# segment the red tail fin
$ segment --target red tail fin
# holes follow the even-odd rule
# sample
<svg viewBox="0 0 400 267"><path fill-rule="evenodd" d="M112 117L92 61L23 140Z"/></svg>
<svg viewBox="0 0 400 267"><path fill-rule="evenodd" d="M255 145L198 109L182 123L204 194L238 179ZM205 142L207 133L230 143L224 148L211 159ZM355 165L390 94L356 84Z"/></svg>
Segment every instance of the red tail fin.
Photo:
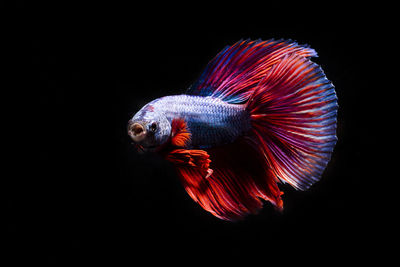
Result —
<svg viewBox="0 0 400 267"><path fill-rule="evenodd" d="M328 81L319 66L307 59L295 54L286 56L270 70L258 85L248 103L248 109L251 114L251 121L254 135L252 140L262 151L273 172L281 181L286 182L298 189L305 190L319 179L329 160L337 139L335 135L336 127L337 100L333 85Z"/></svg>

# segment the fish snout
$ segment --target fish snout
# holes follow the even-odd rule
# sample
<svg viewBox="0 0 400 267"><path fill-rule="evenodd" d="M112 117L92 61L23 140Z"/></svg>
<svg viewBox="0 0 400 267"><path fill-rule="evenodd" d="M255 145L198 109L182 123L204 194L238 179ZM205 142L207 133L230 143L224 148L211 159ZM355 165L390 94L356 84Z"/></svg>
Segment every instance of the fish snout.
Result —
<svg viewBox="0 0 400 267"><path fill-rule="evenodd" d="M138 123L133 123L128 126L128 132L129 136L134 140L132 141L138 142L142 141L145 138L146 134L145 128L142 124Z"/></svg>

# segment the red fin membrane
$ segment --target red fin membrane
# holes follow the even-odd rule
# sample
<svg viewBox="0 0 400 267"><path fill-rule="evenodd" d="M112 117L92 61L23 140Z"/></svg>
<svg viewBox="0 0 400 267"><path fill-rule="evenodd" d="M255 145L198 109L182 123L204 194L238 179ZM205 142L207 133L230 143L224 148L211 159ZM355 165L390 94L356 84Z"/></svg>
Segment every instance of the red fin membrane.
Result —
<svg viewBox="0 0 400 267"><path fill-rule="evenodd" d="M275 40L271 39L266 41L257 41L243 40L236 43L234 45L225 47L214 59L210 61L199 78L189 89L186 94L218 97L227 102L232 103L241 103L247 100L256 86L265 75L271 68L275 64L288 54L295 54L304 57L310 57L317 56L316 52L312 49L305 45L300 45L290 40Z"/></svg>
<svg viewBox="0 0 400 267"><path fill-rule="evenodd" d="M190 142L191 135L184 120L182 119L174 119L171 124L171 134L172 138L171 139L171 143L173 146L184 147Z"/></svg>
<svg viewBox="0 0 400 267"><path fill-rule="evenodd" d="M203 150L193 150L179 149L175 149L167 154L165 158L176 165L176 167L188 167L193 168L200 171L201 175L206 176L209 172L209 162L210 164L209 156L207 152Z"/></svg>
<svg viewBox="0 0 400 267"><path fill-rule="evenodd" d="M337 99L333 85L328 81L319 66L307 59L295 54L285 56L278 64L273 66L258 85L247 105L251 115L251 121L254 135L252 139L253 145L260 148L273 172L281 181L288 183L297 189L305 190L319 179L329 160L337 139L335 134L336 130Z"/></svg>
<svg viewBox="0 0 400 267"><path fill-rule="evenodd" d="M228 220L238 220L251 213L256 213L262 208L262 202L260 198L270 201L281 211L283 204L281 198L281 193L272 174L268 169L262 156L259 152L240 140L233 144L222 146L218 148L208 150L211 160L210 167L214 171L205 171L205 167L194 166L190 164L180 164L176 166L184 187L189 195L208 212L221 219Z"/></svg>

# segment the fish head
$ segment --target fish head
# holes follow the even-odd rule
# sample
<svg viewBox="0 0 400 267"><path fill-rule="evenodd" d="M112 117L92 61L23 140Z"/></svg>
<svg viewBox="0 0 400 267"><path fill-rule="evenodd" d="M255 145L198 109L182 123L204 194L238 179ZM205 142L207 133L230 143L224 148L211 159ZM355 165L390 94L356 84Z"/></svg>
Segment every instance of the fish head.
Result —
<svg viewBox="0 0 400 267"><path fill-rule="evenodd" d="M155 150L162 145L167 142L171 134L171 125L167 118L163 112L158 112L150 105L146 105L129 120L128 125L128 134L135 143L139 145L146 150Z"/></svg>

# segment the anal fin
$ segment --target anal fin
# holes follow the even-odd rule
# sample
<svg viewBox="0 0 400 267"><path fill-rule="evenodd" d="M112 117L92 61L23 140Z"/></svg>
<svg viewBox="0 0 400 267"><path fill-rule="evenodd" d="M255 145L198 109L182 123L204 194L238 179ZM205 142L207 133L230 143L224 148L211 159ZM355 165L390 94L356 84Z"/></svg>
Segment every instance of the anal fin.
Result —
<svg viewBox="0 0 400 267"><path fill-rule="evenodd" d="M226 220L238 220L249 214L255 214L260 210L263 204L261 199L267 200L274 204L278 210L282 210L283 204L277 182L256 149L254 149L242 140L231 144L201 152L197 150L178 150L168 156L168 160L174 163L185 189L192 199L194 200L206 210L218 218Z"/></svg>
<svg viewBox="0 0 400 267"><path fill-rule="evenodd" d="M173 163L177 167L187 167L195 169L203 176L207 176L208 173L212 172L209 167L211 161L207 152L203 150L197 150L179 149L175 149L168 153L165 158L169 161Z"/></svg>

